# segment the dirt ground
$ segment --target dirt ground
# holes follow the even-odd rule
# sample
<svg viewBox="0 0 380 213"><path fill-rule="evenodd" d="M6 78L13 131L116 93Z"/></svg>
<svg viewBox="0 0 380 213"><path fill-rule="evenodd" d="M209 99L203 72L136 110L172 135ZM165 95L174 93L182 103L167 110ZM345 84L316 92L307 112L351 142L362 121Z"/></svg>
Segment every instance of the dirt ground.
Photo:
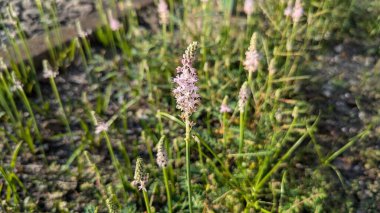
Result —
<svg viewBox="0 0 380 213"><path fill-rule="evenodd" d="M330 188L332 194L339 194L338 202L346 202L346 205L351 206L359 212L376 212L380 211L380 104L380 58L371 53L378 48L378 45L364 45L357 41L344 41L343 43L335 45L332 50L322 55L315 56L315 61L306 72L311 76L311 82L308 81L304 88L306 98L314 107L314 111L321 114L317 141L323 148L324 153L331 153L348 143L350 138L354 137L367 126L371 125L371 133L363 140L357 142L333 162L334 166L341 172L343 182L339 181L338 175L334 173L339 190Z"/></svg>

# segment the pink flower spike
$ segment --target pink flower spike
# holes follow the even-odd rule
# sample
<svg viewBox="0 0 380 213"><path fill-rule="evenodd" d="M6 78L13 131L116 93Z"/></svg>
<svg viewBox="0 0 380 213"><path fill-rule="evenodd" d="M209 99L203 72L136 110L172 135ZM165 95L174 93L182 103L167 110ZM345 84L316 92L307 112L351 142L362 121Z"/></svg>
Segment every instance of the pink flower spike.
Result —
<svg viewBox="0 0 380 213"><path fill-rule="evenodd" d="M168 6L166 2L164 1L166 0L159 0L159 1L157 8L157 12L158 10L160 24L165 25L167 25L168 24L169 16Z"/></svg>
<svg viewBox="0 0 380 213"><path fill-rule="evenodd" d="M292 8L290 4L288 4L288 5L284 11L284 15L287 17L290 17L292 14Z"/></svg>
<svg viewBox="0 0 380 213"><path fill-rule="evenodd" d="M250 45L248 48L248 49L245 54L246 56L244 61L243 62L244 68L250 73L255 72L258 68L260 60L260 55L258 51L257 50L257 33L253 33L253 34L250 41Z"/></svg>
<svg viewBox="0 0 380 213"><path fill-rule="evenodd" d="M244 66L247 71L251 72L255 72L258 68L260 56L258 52L255 50L250 50L245 53L246 57L245 61L243 63Z"/></svg>
<svg viewBox="0 0 380 213"><path fill-rule="evenodd" d="M122 28L122 24L115 18L114 18L112 13L111 10L108 10L108 17L109 25L112 31L116 31Z"/></svg>
<svg viewBox="0 0 380 213"><path fill-rule="evenodd" d="M254 4L253 6L254 3L253 0L245 0L244 5L244 12L245 12L247 16L250 16L253 12L254 8Z"/></svg>
<svg viewBox="0 0 380 213"><path fill-rule="evenodd" d="M230 107L224 103L222 103L222 105L220 107L220 112L223 113L230 113L232 111Z"/></svg>
<svg viewBox="0 0 380 213"><path fill-rule="evenodd" d="M303 8L301 3L300 0L296 0L292 13L293 22L295 22L295 23L299 22L299 21L303 14Z"/></svg>
<svg viewBox="0 0 380 213"><path fill-rule="evenodd" d="M177 108L182 111L182 117L186 118L190 117L193 112L195 112L200 102L199 98L201 98L197 92L199 89L195 84L198 80L197 74L195 68L192 67L192 64L195 59L195 52L197 48L197 42L193 42L193 43L189 45L181 61L183 66L177 68L176 70L178 74L172 81L177 84L177 87L172 91L176 99L177 104Z"/></svg>
<svg viewBox="0 0 380 213"><path fill-rule="evenodd" d="M246 103L247 103L249 98L250 90L248 86L247 82L244 82L244 83L241 88L239 94L239 99L238 103L240 112L244 112L245 108L244 110Z"/></svg>
<svg viewBox="0 0 380 213"><path fill-rule="evenodd" d="M220 113L228 113L232 111L230 107L229 107L227 103L228 101L228 96L225 96L220 107Z"/></svg>

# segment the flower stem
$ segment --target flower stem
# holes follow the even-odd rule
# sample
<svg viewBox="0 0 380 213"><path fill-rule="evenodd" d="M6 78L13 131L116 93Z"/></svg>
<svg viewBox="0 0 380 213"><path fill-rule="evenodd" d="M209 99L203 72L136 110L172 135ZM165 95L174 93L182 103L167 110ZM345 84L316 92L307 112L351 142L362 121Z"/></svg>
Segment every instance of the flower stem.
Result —
<svg viewBox="0 0 380 213"><path fill-rule="evenodd" d="M109 137L107 132L105 131L102 132L102 133L106 141L107 148L111 157L111 159L112 163L116 170L124 189L123 195L126 199L127 197L127 191L131 189L130 188L127 184L125 180L121 170L120 168L120 164L114 153L114 151Z"/></svg>
<svg viewBox="0 0 380 213"><path fill-rule="evenodd" d="M167 28L166 24L163 24L162 27L162 31L163 41L163 45L166 51L167 39Z"/></svg>
<svg viewBox="0 0 380 213"><path fill-rule="evenodd" d="M265 109L266 107L269 103L271 99L270 100L270 95L272 92L272 86L273 78L273 74L269 74L268 77L267 89L265 95L264 101L264 105L263 108Z"/></svg>
<svg viewBox="0 0 380 213"><path fill-rule="evenodd" d="M240 114L240 130L239 145L239 152L237 153L241 154L242 152L242 151L244 144L244 130L245 126L244 121L244 111L241 111Z"/></svg>
<svg viewBox="0 0 380 213"><path fill-rule="evenodd" d="M174 0L169 0L169 6L170 14L171 16L175 16L174 11ZM170 33L173 34L174 30L174 23L172 19L170 17L170 26L169 24Z"/></svg>
<svg viewBox="0 0 380 213"><path fill-rule="evenodd" d="M22 90L20 90L20 93L23 101L32 119L35 130L36 136L37 134L37 139L40 140L41 140L41 136L36 119L30 104L26 95L24 91Z"/></svg>
<svg viewBox="0 0 380 213"><path fill-rule="evenodd" d="M162 39L163 43L160 51L160 56L161 58L164 57L165 53L167 49L167 28L166 24L162 24Z"/></svg>
<svg viewBox="0 0 380 213"><path fill-rule="evenodd" d="M252 79L253 72L249 72L248 77L248 84L252 95L252 99L253 103L256 103L255 99L255 95L254 91L255 87L254 82Z"/></svg>
<svg viewBox="0 0 380 213"><path fill-rule="evenodd" d="M85 51L89 61L90 59L91 61L92 57L91 48L89 43L86 37L85 37L81 39L84 47L84 51Z"/></svg>
<svg viewBox="0 0 380 213"><path fill-rule="evenodd" d="M143 192L144 199L146 207L148 213L151 213L150 205L149 198L147 192L148 191L142 190Z"/></svg>
<svg viewBox="0 0 380 213"><path fill-rule="evenodd" d="M4 74L0 74L0 76L1 82L0 87L4 92L5 93L1 92L0 102L5 104L2 104L3 107L7 102L5 109L3 110L5 110L12 121L12 122L17 123L21 121L19 112L16 106L13 95L10 88L12 88L6 83L5 78L6 77L2 75ZM7 69L5 69L5 73L8 73L5 75L9 76L11 74L9 74ZM7 101L6 96L9 98L9 101ZM10 107L9 105L10 103ZM13 109L13 113L12 111Z"/></svg>
<svg viewBox="0 0 380 213"><path fill-rule="evenodd" d="M292 28L291 31L290 37L287 42L289 42L290 43L286 43L286 51L292 53L293 49L293 44L295 37L297 29L297 23L294 23ZM284 67L284 71L288 78L290 75L290 71L289 67L291 62L292 56L292 54L287 54ZM287 85L289 82L288 80ZM292 49L287 49L290 48Z"/></svg>
<svg viewBox="0 0 380 213"><path fill-rule="evenodd" d="M167 168L165 168L167 167L163 168L164 181L167 195L168 211L170 213L172 213L172 208L171 195L169 186L168 175Z"/></svg>
<svg viewBox="0 0 380 213"><path fill-rule="evenodd" d="M63 106L58 90L53 77L50 77L50 82L53 92L56 97L57 100L59 104L60 110L61 110L63 119L67 129L71 137L72 135L72 134L70 126L65 112Z"/></svg>
<svg viewBox="0 0 380 213"><path fill-rule="evenodd" d="M227 127L228 123L226 122L228 122L227 117L227 113L225 112L224 111L222 120L223 130L223 144L225 149L226 149L227 143L227 137L228 135L227 130L228 132Z"/></svg>
<svg viewBox="0 0 380 213"><path fill-rule="evenodd" d="M192 213L192 197L191 184L190 165L190 133L191 129L190 126L190 122L188 118L186 118L186 140L185 138L186 146L186 164L187 178L188 196L189 208L189 212Z"/></svg>

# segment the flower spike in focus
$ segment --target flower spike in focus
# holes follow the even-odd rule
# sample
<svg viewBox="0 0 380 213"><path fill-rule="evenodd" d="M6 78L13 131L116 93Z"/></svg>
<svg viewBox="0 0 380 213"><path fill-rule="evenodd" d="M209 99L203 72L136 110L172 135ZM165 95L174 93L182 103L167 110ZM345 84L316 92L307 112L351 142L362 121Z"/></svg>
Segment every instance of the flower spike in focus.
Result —
<svg viewBox="0 0 380 213"><path fill-rule="evenodd" d="M177 104L177 108L181 110L183 118L189 118L193 112L195 112L200 102L200 97L198 93L198 89L199 89L196 85L198 79L197 75L196 70L192 65L195 59L195 53L197 49L197 42L193 42L193 43L189 45L181 61L183 66L176 68L178 74L173 80L178 86L172 91L176 99Z"/></svg>

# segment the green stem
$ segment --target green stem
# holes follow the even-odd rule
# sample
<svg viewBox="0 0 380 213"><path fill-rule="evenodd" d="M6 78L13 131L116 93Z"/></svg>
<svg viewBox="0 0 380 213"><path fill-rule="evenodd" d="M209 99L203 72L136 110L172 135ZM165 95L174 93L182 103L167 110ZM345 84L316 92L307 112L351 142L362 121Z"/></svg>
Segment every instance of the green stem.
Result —
<svg viewBox="0 0 380 213"><path fill-rule="evenodd" d="M58 61L58 59L56 51L51 41L50 40L50 39L47 35L45 38L45 42L47 46L49 51L48 51L50 55L51 59L54 63L57 63ZM58 64L54 64L54 66L59 66Z"/></svg>
<svg viewBox="0 0 380 213"><path fill-rule="evenodd" d="M163 45L165 50L166 50L167 44L167 28L166 24L164 24L162 25L162 29L163 39L164 45Z"/></svg>
<svg viewBox="0 0 380 213"><path fill-rule="evenodd" d="M162 41L163 43L161 48L159 57L161 58L165 55L167 48L167 28L166 24L163 24L161 25L162 29Z"/></svg>
<svg viewBox="0 0 380 213"><path fill-rule="evenodd" d="M129 188L120 169L120 164L118 160L115 156L108 134L106 131L102 131L104 137L105 137L107 148L111 157L112 163L115 168L122 183L124 189L124 193L123 194L126 199L127 197L127 192L129 189Z"/></svg>
<svg viewBox="0 0 380 213"><path fill-rule="evenodd" d="M43 98L39 83L36 76L37 76L34 63L32 59L30 51L26 43L26 36L22 29L21 28L19 19L17 17L16 23L17 29L17 33L21 39L20 39L22 43L28 61L31 69L31 73L36 87L37 97L38 95L39 100L43 101Z"/></svg>
<svg viewBox="0 0 380 213"><path fill-rule="evenodd" d="M127 152L124 146L120 141L118 144L118 147L121 152L122 156L123 156L126 168L129 173L129 175L133 175L132 171L131 162Z"/></svg>
<svg viewBox="0 0 380 213"><path fill-rule="evenodd" d="M79 51L79 55L81 56L83 64L85 69L85 73L87 74L89 81L92 85L93 81L90 74L88 67L88 64L85 51L82 44L81 45L81 41L78 39L76 39L77 45L77 47Z"/></svg>
<svg viewBox="0 0 380 213"><path fill-rule="evenodd" d="M271 100L270 95L272 91L273 73L272 75L271 72L268 76L268 80L267 89L265 94L264 103L263 109L265 110L266 106L269 104L270 100Z"/></svg>
<svg viewBox="0 0 380 213"><path fill-rule="evenodd" d="M31 116L35 129L38 140L42 139L41 138L41 135L39 130L37 122L35 118L35 116L29 102L27 97L26 96L24 91L22 90L20 90L20 93L24 103L28 111Z"/></svg>
<svg viewBox="0 0 380 213"><path fill-rule="evenodd" d="M227 138L228 134L227 127L228 124L226 123L228 122L227 117L227 113L225 112L224 111L222 120L223 126L223 143L225 150L226 148L227 142Z"/></svg>
<svg viewBox="0 0 380 213"><path fill-rule="evenodd" d="M242 152L242 151L244 144L244 130L245 126L244 121L244 113L242 110L240 113L240 129L239 144L239 152L237 153L241 154Z"/></svg>
<svg viewBox="0 0 380 213"><path fill-rule="evenodd" d="M122 50L123 55L127 55L129 57L133 56L132 55L131 48L130 48L128 43L127 40L123 39L125 38L125 33L123 29L121 29L115 32L116 41L120 46L121 52Z"/></svg>
<svg viewBox="0 0 380 213"><path fill-rule="evenodd" d="M253 102L256 103L255 95L254 91L255 87L254 82L252 79L253 72L249 72L248 77L248 83L251 93Z"/></svg>
<svg viewBox="0 0 380 213"><path fill-rule="evenodd" d="M2 95L2 97L0 99L2 103L6 104L6 106L10 106L6 103L9 103L10 101L11 108L7 107L6 107L5 111L7 111L12 121L13 122L15 123L21 121L20 116L18 112L19 112L14 101L14 99L11 91L10 90L10 86L6 83L5 78L6 77L1 74L0 73L0 77L4 92L8 97L9 98L9 102L5 100L5 95ZM6 68L5 71L7 74L8 77L9 75L8 71ZM13 109L13 113L12 112ZM12 114L14 113L14 115Z"/></svg>
<svg viewBox="0 0 380 213"><path fill-rule="evenodd" d="M18 76L19 78L25 80L23 79L28 79L28 75L27 71L26 66L23 60L20 59L24 58L22 56L21 51L19 46L14 39L10 39L13 50L15 55L14 56L21 60L20 63L21 69L22 72L20 74L22 75Z"/></svg>
<svg viewBox="0 0 380 213"><path fill-rule="evenodd" d="M64 122L68 131L71 136L72 136L72 134L70 126L65 112L63 106L58 90L53 77L50 77L50 82L54 95L55 95L57 100L59 104L59 106L62 112L62 117L63 115Z"/></svg>
<svg viewBox="0 0 380 213"><path fill-rule="evenodd" d="M172 213L172 205L171 196L169 183L168 179L168 175L167 168L163 168L164 181L167 195L168 211L170 213Z"/></svg>
<svg viewBox="0 0 380 213"><path fill-rule="evenodd" d="M171 16L175 16L174 11L174 0L169 0L169 7ZM174 30L174 23L172 19L170 17L170 26L169 24L170 29L170 33L173 34Z"/></svg>
<svg viewBox="0 0 380 213"><path fill-rule="evenodd" d="M251 28L252 24L251 23L252 19L251 15L248 15L247 18L247 25L246 34L247 38L250 38L250 35L252 34L251 30L252 32Z"/></svg>
<svg viewBox="0 0 380 213"><path fill-rule="evenodd" d="M186 140L185 138L186 146L186 162L187 180L188 196L189 208L189 212L192 213L192 197L191 184L190 165L190 130L191 132L190 122L188 118L186 118L186 123L185 121L186 127Z"/></svg>
<svg viewBox="0 0 380 213"><path fill-rule="evenodd" d="M93 59L92 58L91 48L89 43L86 37L85 37L80 40L82 40L85 51L89 60Z"/></svg>
<svg viewBox="0 0 380 213"><path fill-rule="evenodd" d="M146 207L148 213L151 213L150 205L148 195L146 191L144 190L142 190L143 192L144 199Z"/></svg>
<svg viewBox="0 0 380 213"><path fill-rule="evenodd" d="M293 48L295 35L296 35L297 23L294 23L292 28L290 38L287 42L290 42L290 44L285 43L287 44L286 49L287 53L291 52L292 54L287 54L287 55L284 67L284 71L288 77L290 76L289 73L290 75L289 67L292 55L293 55ZM288 50L288 46L291 47L291 50Z"/></svg>
<svg viewBox="0 0 380 213"><path fill-rule="evenodd" d="M156 115L158 122L158 127L160 135L164 135L163 125L161 116L160 111L161 110L158 110Z"/></svg>

